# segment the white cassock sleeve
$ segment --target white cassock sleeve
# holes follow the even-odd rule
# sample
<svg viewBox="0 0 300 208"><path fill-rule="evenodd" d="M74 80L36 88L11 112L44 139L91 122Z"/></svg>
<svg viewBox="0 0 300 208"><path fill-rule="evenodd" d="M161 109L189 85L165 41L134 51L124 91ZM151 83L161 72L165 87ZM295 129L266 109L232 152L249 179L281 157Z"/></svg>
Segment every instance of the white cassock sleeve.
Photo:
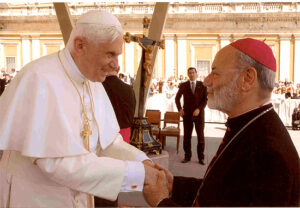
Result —
<svg viewBox="0 0 300 208"><path fill-rule="evenodd" d="M106 157L98 157L93 153L88 154L70 157L54 158L45 158L37 159L36 162L38 166L47 177L60 184L75 190L91 194L103 198L111 200L115 200L123 186L124 182L129 184L134 181L137 189L141 189L142 191L145 174L143 163L131 161L129 165L126 162ZM131 169L135 166L135 171L138 176L135 180L131 174L126 174L126 169ZM128 178L123 176L127 175L131 176Z"/></svg>
<svg viewBox="0 0 300 208"><path fill-rule="evenodd" d="M101 149L97 149L97 155L99 156L110 157L121 160L126 161L139 161L141 162L145 160L150 160L146 155L145 153L133 146L125 142L120 134L117 134L117 135L111 145L108 146L105 150Z"/></svg>
<svg viewBox="0 0 300 208"><path fill-rule="evenodd" d="M125 142L120 134L117 134L116 138L114 139L113 143L104 150L97 150L97 155L107 157L113 157L113 158L127 161L126 165L126 169L123 184L122 182L121 192L140 191L144 190L143 189L143 185L145 177L145 175L143 175L139 174L139 171L135 171L139 168L136 163L132 163L129 161L137 161L141 162L146 160L150 160L146 155L146 154L133 146Z"/></svg>

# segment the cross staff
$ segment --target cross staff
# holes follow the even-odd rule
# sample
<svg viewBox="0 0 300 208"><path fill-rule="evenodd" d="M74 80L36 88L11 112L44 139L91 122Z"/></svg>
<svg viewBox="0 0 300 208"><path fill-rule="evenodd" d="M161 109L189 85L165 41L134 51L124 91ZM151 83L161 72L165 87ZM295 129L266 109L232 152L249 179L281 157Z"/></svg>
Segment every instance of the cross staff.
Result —
<svg viewBox="0 0 300 208"><path fill-rule="evenodd" d="M164 40L160 41L152 40L146 37L146 33L148 30L148 28L150 21L146 16L143 20L143 24L144 32L143 37L133 36L129 33L128 32L124 35L124 39L126 43L130 43L131 41L136 42L142 47L142 57L141 61L142 65L140 88L139 98L138 117L142 118L143 116L144 108L144 94L147 84L151 77L151 66L152 68L151 62L153 55L153 51L156 45L163 49L165 48L165 44Z"/></svg>

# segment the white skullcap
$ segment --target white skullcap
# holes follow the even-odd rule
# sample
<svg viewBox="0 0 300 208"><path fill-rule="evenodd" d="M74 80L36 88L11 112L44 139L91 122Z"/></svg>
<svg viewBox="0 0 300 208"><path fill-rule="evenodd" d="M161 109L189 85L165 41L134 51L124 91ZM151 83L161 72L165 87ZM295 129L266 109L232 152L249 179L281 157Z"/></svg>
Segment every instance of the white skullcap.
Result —
<svg viewBox="0 0 300 208"><path fill-rule="evenodd" d="M96 10L92 10L82 15L77 22L77 24L94 24L106 26L110 26L121 27L121 25L119 21L115 16L110 13L103 11Z"/></svg>

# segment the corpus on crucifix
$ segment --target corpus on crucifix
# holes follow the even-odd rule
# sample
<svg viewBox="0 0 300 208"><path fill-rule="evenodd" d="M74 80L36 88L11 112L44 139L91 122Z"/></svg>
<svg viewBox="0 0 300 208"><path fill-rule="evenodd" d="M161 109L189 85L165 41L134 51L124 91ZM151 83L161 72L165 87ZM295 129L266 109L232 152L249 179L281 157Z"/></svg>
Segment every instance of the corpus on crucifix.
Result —
<svg viewBox="0 0 300 208"><path fill-rule="evenodd" d="M151 77L151 73L152 67L151 62L153 55L153 51L156 46L160 47L160 48L164 49L164 41L158 41L152 40L146 37L150 21L146 16L143 20L143 37L133 36L130 33L126 33L124 37L125 42L129 43L132 41L137 42L142 48L141 69L142 67L141 74L140 89L138 98L139 102L138 107L138 117L135 117L130 140L130 144L134 145L139 149L147 153L154 153L158 154L161 153L161 145L158 141L153 138L151 130L151 125L147 121L146 117L143 117L144 109L144 99L145 89Z"/></svg>

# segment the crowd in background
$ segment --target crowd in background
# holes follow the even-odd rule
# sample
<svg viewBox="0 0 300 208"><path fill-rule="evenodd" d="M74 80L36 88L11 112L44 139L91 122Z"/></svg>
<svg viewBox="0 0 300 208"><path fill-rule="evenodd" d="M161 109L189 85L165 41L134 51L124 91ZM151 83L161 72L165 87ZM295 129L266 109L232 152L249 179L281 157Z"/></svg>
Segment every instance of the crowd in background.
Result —
<svg viewBox="0 0 300 208"><path fill-rule="evenodd" d="M300 104L293 110L292 119L292 129L295 130L300 129Z"/></svg>
<svg viewBox="0 0 300 208"><path fill-rule="evenodd" d="M150 87L150 94L161 93L167 93L165 94L171 93L175 91L175 95L176 93L179 85L183 82L187 81L188 79L188 77L181 75L177 78L174 76L169 77L168 79L154 78L152 79L152 83ZM204 76L200 76L197 80L203 81L205 77Z"/></svg>
<svg viewBox="0 0 300 208"><path fill-rule="evenodd" d="M148 99L152 102L158 99L160 103L164 103L166 105L165 108L170 111L177 111L175 104L175 97L178 90L178 86L182 83L188 80L187 76L180 75L179 77L172 76L167 79L159 78L153 78L150 87L149 93L149 97L157 97L157 99ZM280 100L291 99L300 99L300 83L296 84L287 80L281 81L275 84L273 91L271 100L275 102ZM0 74L0 97L5 89L5 88L16 75L18 71L13 68L10 73L6 73L5 69L1 69ZM132 86L134 86L135 78L131 76L124 73L119 73L118 77L124 82ZM293 116L293 120L292 124L294 129L295 121L297 125L297 123L300 111L300 107L296 108L298 109L294 109ZM205 77L200 75L197 80L203 81ZM158 95L160 96L153 96Z"/></svg>
<svg viewBox="0 0 300 208"><path fill-rule="evenodd" d="M120 79L124 82L132 86L133 86L135 79L136 78L129 76L131 75L127 75L123 73L119 73L118 78L119 76L119 80Z"/></svg>
<svg viewBox="0 0 300 208"><path fill-rule="evenodd" d="M161 93L165 94L168 99L172 98L176 95L178 88L179 84L188 80L187 76L180 75L178 78L172 76L167 79L159 78L152 78L152 82L150 87L149 96L156 94ZM289 99L287 98L296 99L300 99L300 83L295 84L286 80L284 81L279 81L274 87L272 95L272 99ZM10 73L6 73L5 69L1 69L0 76L0 95L2 94L5 88L9 83L16 75L17 71L13 68ZM131 76L124 73L119 73L119 78L124 82L132 86L134 85L135 78ZM204 76L201 76L197 79L202 81L204 80Z"/></svg>
<svg viewBox="0 0 300 208"><path fill-rule="evenodd" d="M276 85L273 90L273 93L272 98L280 98L285 99L283 98L289 99L287 98L296 99L300 99L300 83L295 84L292 82L288 82L287 80L283 81L285 82L281 81L278 83L276 83Z"/></svg>
<svg viewBox="0 0 300 208"><path fill-rule="evenodd" d="M0 96L1 96L3 92L5 89L5 88L15 76L16 76L17 72L14 68L11 69L11 73L6 73L5 69L3 68L2 67L0 74Z"/></svg>
<svg viewBox="0 0 300 208"><path fill-rule="evenodd" d="M170 77L166 80L158 78L153 78L152 81L150 88L150 93L149 91L150 96L158 93L162 93L166 94L166 97L169 98L176 94L179 84L188 80L188 77L181 75L178 79L175 77ZM272 95L272 99L289 99L287 98L296 99L300 99L300 83L294 84L296 83L285 81L279 81L279 82L275 84ZM197 79L203 82L204 78L205 77L201 77Z"/></svg>
<svg viewBox="0 0 300 208"><path fill-rule="evenodd" d="M179 78L172 76L166 79L160 78L153 78L150 87L149 96L160 93L165 94L167 98L172 98L177 92L179 84L188 80L187 76L180 75ZM295 83L284 80L286 81L279 81L275 86L273 90L272 97L272 99L289 99L287 98L296 99L300 99L300 83L295 84ZM135 79L135 78L125 74L126 73L119 73L119 78L129 85L133 86ZM205 77L201 75L198 79L198 80L203 81Z"/></svg>

